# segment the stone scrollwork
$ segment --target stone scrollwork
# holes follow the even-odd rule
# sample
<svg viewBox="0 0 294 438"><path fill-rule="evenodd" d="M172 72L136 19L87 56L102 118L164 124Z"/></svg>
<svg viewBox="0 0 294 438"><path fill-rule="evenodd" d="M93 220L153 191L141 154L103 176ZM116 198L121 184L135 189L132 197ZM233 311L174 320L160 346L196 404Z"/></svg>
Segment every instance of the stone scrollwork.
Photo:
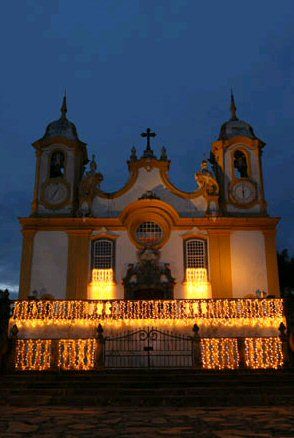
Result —
<svg viewBox="0 0 294 438"><path fill-rule="evenodd" d="M198 183L199 187L207 201L208 205L207 207L206 214L211 215L217 214L218 212L219 187L219 185L213 173L209 170L207 160L202 160L201 167L200 171L196 172L195 177L196 182Z"/></svg>
<svg viewBox="0 0 294 438"><path fill-rule="evenodd" d="M83 177L80 183L79 188L79 205L78 216L91 216L91 205L96 192L100 187L100 185L103 180L103 175L97 171L97 165L94 154L90 163L90 171L86 172Z"/></svg>
<svg viewBox="0 0 294 438"><path fill-rule="evenodd" d="M125 299L173 299L173 291L175 280L172 276L168 263L159 263L160 253L158 250L146 247L138 252L138 262L135 264L129 264L126 274L123 280L125 291Z"/></svg>

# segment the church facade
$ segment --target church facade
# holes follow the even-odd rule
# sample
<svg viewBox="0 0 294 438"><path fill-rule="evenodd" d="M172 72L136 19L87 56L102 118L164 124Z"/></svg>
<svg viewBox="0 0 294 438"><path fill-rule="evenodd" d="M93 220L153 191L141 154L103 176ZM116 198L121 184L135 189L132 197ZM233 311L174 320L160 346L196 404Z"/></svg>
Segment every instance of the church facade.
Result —
<svg viewBox="0 0 294 438"><path fill-rule="evenodd" d="M146 144L144 151L138 154L134 147L127 163L130 175L125 186L113 193L103 191L103 176L97 169L95 157L89 162L86 144L79 139L75 125L68 120L66 101L64 97L60 119L49 124L43 137L32 144L36 152L36 176L31 216L20 219L23 237L20 289L20 298L25 299L33 294L41 298L73 300L103 300L120 299L137 300L160 299L235 298L255 297L258 289L269 295L279 296L276 248L276 229L279 219L268 216L265 197L262 168L262 155L265 143L256 136L251 126L237 117L235 102L232 96L230 119L222 125L218 139L211 146L210 158L202 162L195 174L195 191L185 192L174 185L169 178L170 160L164 147L158 155L153 151L156 134L149 129L141 134Z"/></svg>

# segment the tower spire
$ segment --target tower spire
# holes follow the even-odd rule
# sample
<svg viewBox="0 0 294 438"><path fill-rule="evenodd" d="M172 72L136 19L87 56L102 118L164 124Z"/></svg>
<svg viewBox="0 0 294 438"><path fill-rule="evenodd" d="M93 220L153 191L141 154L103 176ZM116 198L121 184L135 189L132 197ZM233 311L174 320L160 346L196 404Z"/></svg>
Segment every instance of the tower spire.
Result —
<svg viewBox="0 0 294 438"><path fill-rule="evenodd" d="M238 118L236 114L237 110L237 108L235 102L233 91L231 88L231 104L230 108L231 112L231 120L238 120Z"/></svg>
<svg viewBox="0 0 294 438"><path fill-rule="evenodd" d="M62 118L66 118L67 110L67 104L66 89L65 90L64 95L61 108L61 112Z"/></svg>

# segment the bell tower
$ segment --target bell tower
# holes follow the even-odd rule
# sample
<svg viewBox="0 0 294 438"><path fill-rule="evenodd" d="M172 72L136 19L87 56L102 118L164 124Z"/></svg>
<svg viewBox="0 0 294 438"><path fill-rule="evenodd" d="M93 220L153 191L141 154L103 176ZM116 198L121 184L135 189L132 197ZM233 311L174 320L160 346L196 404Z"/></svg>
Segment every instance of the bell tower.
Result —
<svg viewBox="0 0 294 438"><path fill-rule="evenodd" d="M73 216L78 207L78 186L80 182L84 171L84 166L88 163L87 149L86 144L79 139L75 125L67 119L67 101L65 94L61 108L61 115L59 119L50 123L47 127L44 136L32 144L36 151L36 173L35 180L34 197L32 205L32 216Z"/></svg>
<svg viewBox="0 0 294 438"><path fill-rule="evenodd" d="M242 216L254 215L263 216L267 215L267 205L264 196L264 189L262 167L262 153L265 143L256 136L253 129L247 122L240 120L237 116L237 110L233 93L231 93L231 116L230 120L224 123L221 128L218 140L212 144L212 162L220 184L221 206L223 215Z"/></svg>

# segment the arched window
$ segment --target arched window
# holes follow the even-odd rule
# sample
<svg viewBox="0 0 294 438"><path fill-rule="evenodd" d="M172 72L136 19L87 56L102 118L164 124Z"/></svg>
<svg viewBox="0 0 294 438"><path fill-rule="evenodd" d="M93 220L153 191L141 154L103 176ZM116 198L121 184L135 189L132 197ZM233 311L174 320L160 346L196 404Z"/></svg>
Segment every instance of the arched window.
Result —
<svg viewBox="0 0 294 438"><path fill-rule="evenodd" d="M114 243L112 240L104 239L99 239L92 242L92 259L91 261L92 269L114 269Z"/></svg>
<svg viewBox="0 0 294 438"><path fill-rule="evenodd" d="M56 151L52 153L50 161L50 178L64 177L65 165L65 156L63 152L61 151Z"/></svg>
<svg viewBox="0 0 294 438"><path fill-rule="evenodd" d="M248 176L248 165L247 160L245 155L242 151L238 150L234 152L233 161L235 171L235 175L240 178L247 178Z"/></svg>
<svg viewBox="0 0 294 438"><path fill-rule="evenodd" d="M207 262L207 245L205 240L199 239L190 239L185 242L185 268L207 268L208 263Z"/></svg>

